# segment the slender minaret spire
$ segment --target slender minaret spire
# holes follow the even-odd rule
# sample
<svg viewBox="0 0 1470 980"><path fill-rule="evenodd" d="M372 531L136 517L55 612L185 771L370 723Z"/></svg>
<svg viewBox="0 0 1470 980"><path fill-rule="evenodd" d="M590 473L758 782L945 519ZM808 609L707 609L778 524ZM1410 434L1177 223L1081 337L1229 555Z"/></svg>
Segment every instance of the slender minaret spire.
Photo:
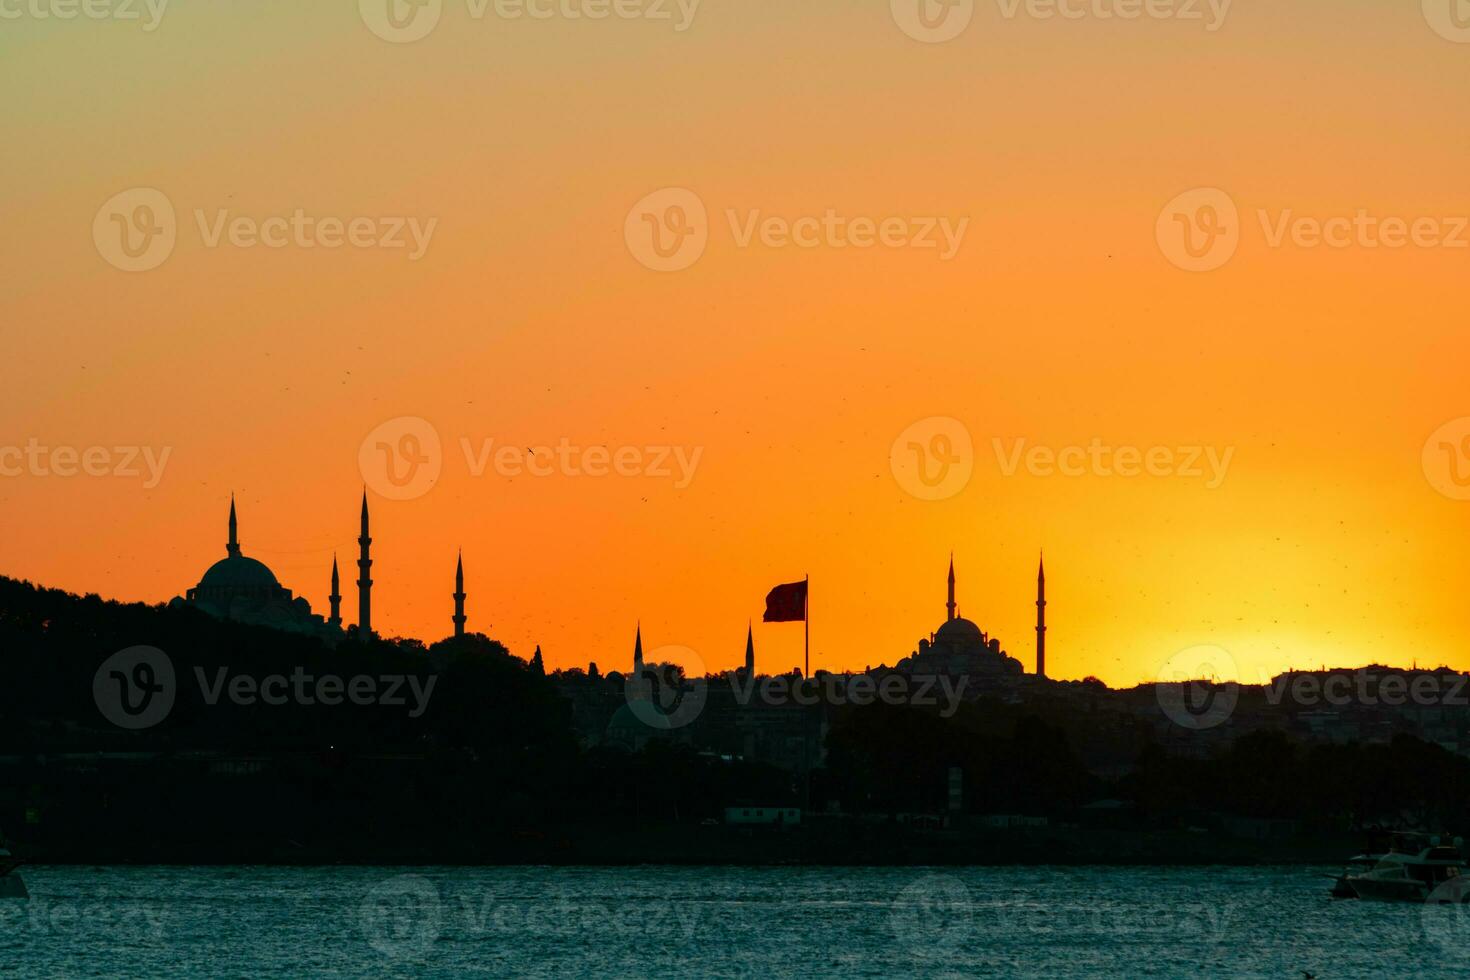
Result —
<svg viewBox="0 0 1470 980"><path fill-rule="evenodd" d="M340 585L338 563L336 554L334 554L331 577L331 594L329 595L330 609L329 625L335 628L340 628L342 623Z"/></svg>
<svg viewBox="0 0 1470 980"><path fill-rule="evenodd" d="M951 621L956 618L955 581L954 562L952 553L949 570L948 583L947 620Z"/></svg>
<svg viewBox="0 0 1470 980"><path fill-rule="evenodd" d="M358 541L360 548L358 590L359 588L359 606L358 625L360 637L365 643L372 637L370 592L372 583L370 571L372 563L370 556L369 512L366 493L364 489L361 512L361 531Z"/></svg>
<svg viewBox="0 0 1470 980"><path fill-rule="evenodd" d="M238 557L241 553L237 532L237 521L234 497L232 493L228 525L227 555L231 557Z"/></svg>
<svg viewBox="0 0 1470 980"><path fill-rule="evenodd" d="M455 603L455 614L453 618L455 630L454 634L456 638L464 637L465 633L464 629L466 620L464 609L464 601L466 597L464 589L464 576L461 552L458 562L456 573L456 590L453 596Z"/></svg>
<svg viewBox="0 0 1470 980"><path fill-rule="evenodd" d="M753 624L749 624L748 629L747 644L745 654L745 673L747 678L753 678L755 675L755 656L753 644Z"/></svg>
<svg viewBox="0 0 1470 980"><path fill-rule="evenodd" d="M644 664L643 657L643 651L641 639L641 621L637 627L637 631L635 639L634 661L633 668L635 675L641 673Z"/></svg>
<svg viewBox="0 0 1470 980"><path fill-rule="evenodd" d="M1044 556L1044 552L1039 563L1037 593L1038 597L1036 601L1037 610L1036 643L1036 674L1040 677L1046 677L1045 660L1045 608L1047 603L1045 597Z"/></svg>

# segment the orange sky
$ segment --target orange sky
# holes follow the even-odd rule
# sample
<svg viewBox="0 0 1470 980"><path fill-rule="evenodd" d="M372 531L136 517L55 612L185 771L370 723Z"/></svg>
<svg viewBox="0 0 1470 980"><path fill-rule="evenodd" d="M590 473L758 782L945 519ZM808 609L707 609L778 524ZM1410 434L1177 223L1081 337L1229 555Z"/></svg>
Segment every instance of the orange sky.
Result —
<svg viewBox="0 0 1470 980"><path fill-rule="evenodd" d="M1271 245L1281 216L1435 219L1447 236L1467 213L1469 45L1439 35L1415 3L1234 4L1219 31L1176 19L1044 19L981 2L968 29L947 43L920 43L899 29L886 4L705 0L687 31L657 20L475 19L461 0L423 40L399 44L376 38L351 4L171 5L154 31L123 21L0 21L6 235L0 236L6 383L0 394L0 447L145 447L170 454L161 477L0 475L1 573L130 600L163 601L186 590L223 551L229 492L239 494L242 545L322 612L334 549L350 574L361 486L373 485L376 628L433 640L449 632L455 549L464 546L471 623L525 656L540 642L549 664L625 667L639 618L649 647L688 646L712 669L734 666L768 587L811 574L814 665L838 670L897 660L942 621L945 562L956 551L960 607L1031 668L1036 552L1047 549L1050 673L1134 684L1189 646L1223 646L1247 680L1288 666L1414 659L1467 669L1470 507L1422 454L1431 432L1470 413L1465 381L1468 248ZM209 246L208 226L223 212L258 223L299 211L316 218L435 221L427 249ZM462 446L678 447L699 461L692 477L473 474ZM739 233L753 215L794 220L833 211L844 218L968 221L956 255L921 248L777 247ZM1083 447L1208 447L1231 460L1219 483L1185 475L1048 475L1003 467L1014 446ZM1184 272L1155 235L1164 205L1195 188L1221 188L1239 210L1237 252L1213 272ZM682 272L650 271L624 238L633 206L668 187L688 189L707 210L705 253ZM156 269L121 272L93 236L104 202L138 187L159 189L176 211L176 247ZM427 420L442 441L441 478L422 497L394 502L358 458L368 433L402 416ZM968 484L937 502L910 494L889 453L908 427L935 416L959 421L973 443ZM801 626L756 626L758 658L770 670L800 663Z"/></svg>

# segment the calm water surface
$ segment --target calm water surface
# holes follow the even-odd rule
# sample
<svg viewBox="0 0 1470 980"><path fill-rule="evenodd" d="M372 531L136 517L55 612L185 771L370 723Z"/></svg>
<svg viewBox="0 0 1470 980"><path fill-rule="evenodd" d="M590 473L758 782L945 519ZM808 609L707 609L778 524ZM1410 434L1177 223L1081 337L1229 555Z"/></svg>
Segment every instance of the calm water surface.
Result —
<svg viewBox="0 0 1470 980"><path fill-rule="evenodd" d="M29 867L22 871L32 895L30 902L0 901L0 974L43 977L224 976L679 976L763 978L833 976L1260 977L1470 976L1470 915L1457 908L1333 901L1327 897L1329 869L1178 869L1026 868L988 869L463 869L89 868Z"/></svg>

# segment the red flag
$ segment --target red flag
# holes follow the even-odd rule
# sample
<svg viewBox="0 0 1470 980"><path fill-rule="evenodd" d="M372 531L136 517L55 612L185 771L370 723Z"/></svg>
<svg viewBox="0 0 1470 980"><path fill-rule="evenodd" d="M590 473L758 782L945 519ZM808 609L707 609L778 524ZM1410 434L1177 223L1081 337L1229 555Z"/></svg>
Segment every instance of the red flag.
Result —
<svg viewBox="0 0 1470 980"><path fill-rule="evenodd" d="M777 586L768 593L766 600L766 608L762 622L785 622L806 621L807 612L808 582L804 581Z"/></svg>

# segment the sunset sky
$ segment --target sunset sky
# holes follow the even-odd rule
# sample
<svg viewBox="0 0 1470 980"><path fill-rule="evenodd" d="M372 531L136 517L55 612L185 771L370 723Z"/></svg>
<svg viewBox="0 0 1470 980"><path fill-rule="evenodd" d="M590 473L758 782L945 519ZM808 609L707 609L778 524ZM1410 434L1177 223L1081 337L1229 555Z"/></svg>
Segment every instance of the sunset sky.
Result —
<svg viewBox="0 0 1470 980"><path fill-rule="evenodd" d="M813 668L846 669L897 661L943 621L945 565L955 552L960 608L1032 669L1036 556L1047 553L1050 675L1129 684L1152 679L1176 652L1206 643L1229 651L1245 681L1289 667L1414 661L1470 669L1470 507L1427 439L1470 413L1469 46L1435 29L1418 2L1234 2L1222 24L1140 17L1050 18L988 0L954 40L929 44L905 34L885 1L704 0L685 31L673 19L511 19L448 0L435 30L411 44L380 39L354 3L170 4L158 23L35 17L36 0L1 1L0 78L4 367L0 447L144 447L168 458L160 478L44 474L27 464L0 477L1 573L72 591L156 603L184 593L224 551L229 494L238 496L242 548L324 613L333 552L353 580L359 499L366 482L373 512L375 628L434 641L450 633L455 552L464 548L470 624L526 657L539 642L549 665L626 669L639 619L647 648L686 646L712 670L736 665L752 618L760 667L778 671L801 663L802 627L758 622L768 588L811 575ZM312 218L434 221L427 249L209 244L219 212L258 223L299 211ZM487 439L496 447L674 448L697 461L692 476L588 475L472 472ZM1058 451L1092 445L1208 449L1230 463L1221 476L1061 474L1005 463L1018 444ZM748 222L827 215L965 228L959 248L777 246ZM1198 188L1222 190L1239 210L1234 258L1208 273L1179 269L1156 233L1166 204ZM175 250L150 271L121 271L93 235L106 202L137 187L160 191L177 212ZM665 188L684 188L706 208L707 250L686 269L650 270L624 234L634 205ZM957 419L973 442L970 481L944 500L922 500L889 457L901 433ZM359 454L370 432L423 418L441 440L440 477L426 494L395 501ZM1271 242L1282 217L1351 218L1435 221L1447 243L1394 248Z"/></svg>

